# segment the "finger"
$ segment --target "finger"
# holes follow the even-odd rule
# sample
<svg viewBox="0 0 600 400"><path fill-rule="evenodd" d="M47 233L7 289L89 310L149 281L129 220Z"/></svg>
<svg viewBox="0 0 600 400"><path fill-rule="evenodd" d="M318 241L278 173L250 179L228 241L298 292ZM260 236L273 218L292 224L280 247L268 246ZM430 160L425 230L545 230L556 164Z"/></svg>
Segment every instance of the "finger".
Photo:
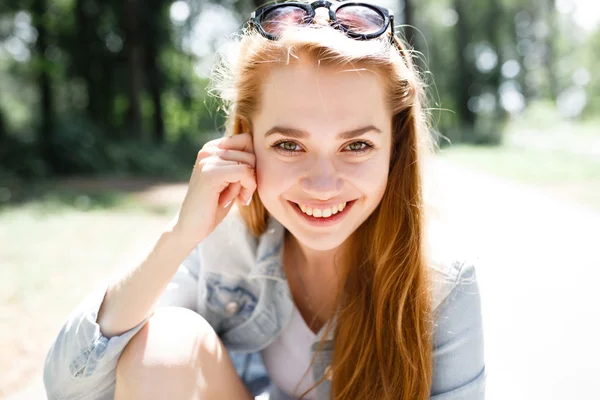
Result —
<svg viewBox="0 0 600 400"><path fill-rule="evenodd" d="M226 208L230 205L234 199L238 196L242 186L240 182L236 182L229 185L221 194L219 200L219 206Z"/></svg>
<svg viewBox="0 0 600 400"><path fill-rule="evenodd" d="M246 206L248 206L251 202L254 191L247 188L242 187L238 196L237 197L240 201L240 202Z"/></svg>
<svg viewBox="0 0 600 400"><path fill-rule="evenodd" d="M221 138L216 146L222 149L227 149L244 151L254 153L252 135L248 133L241 133L236 135L228 136Z"/></svg>
<svg viewBox="0 0 600 400"><path fill-rule="evenodd" d="M220 168L224 166L235 166L242 165L248 168L254 168L250 165L240 161L224 160L217 156L212 156L200 161L195 165L202 165L202 170L205 171L213 170L216 168Z"/></svg>
<svg viewBox="0 0 600 400"><path fill-rule="evenodd" d="M230 170L226 172L232 174L225 178L228 181L233 181L235 178L235 181L230 183L239 182L241 185L240 190L233 195L232 199L239 195L241 195L243 199L242 201L245 205L251 197L257 186L255 174L255 170L251 168L244 164L237 166L230 166L223 167L221 168ZM242 169L240 172L240 168Z"/></svg>
<svg viewBox="0 0 600 400"><path fill-rule="evenodd" d="M214 149L218 148L217 145L222 138L219 138L205 143L203 147L201 148L197 154L196 164L200 159L213 155L213 153L212 149Z"/></svg>
<svg viewBox="0 0 600 400"><path fill-rule="evenodd" d="M219 137L219 138L211 140L205 143L202 148L201 148L197 154L197 157L196 162L197 162L202 159L214 155L216 149L219 149L218 144L224 139L223 137Z"/></svg>
<svg viewBox="0 0 600 400"><path fill-rule="evenodd" d="M215 189L218 190L219 195L232 183L240 182L242 186L251 190L255 190L256 186L255 169L246 164L237 162L220 160L219 163L223 163L225 165L214 164L216 163L208 163L202 167L202 172L206 180L204 181L207 183L211 182Z"/></svg>
<svg viewBox="0 0 600 400"><path fill-rule="evenodd" d="M242 162L249 165L254 168L255 167L256 159L255 155L252 153L244 151L233 150L227 149L216 149L215 154L223 160L232 161L237 161Z"/></svg>

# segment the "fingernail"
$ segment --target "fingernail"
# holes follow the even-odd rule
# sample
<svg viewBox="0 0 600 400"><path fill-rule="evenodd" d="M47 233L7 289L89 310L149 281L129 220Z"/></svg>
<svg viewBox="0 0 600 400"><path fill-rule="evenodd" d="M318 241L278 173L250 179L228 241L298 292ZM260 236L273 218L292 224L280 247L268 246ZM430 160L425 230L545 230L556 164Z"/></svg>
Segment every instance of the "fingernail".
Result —
<svg viewBox="0 0 600 400"><path fill-rule="evenodd" d="M247 206L249 206L252 200L252 194L245 204Z"/></svg>
<svg viewBox="0 0 600 400"><path fill-rule="evenodd" d="M226 208L231 204L233 200L231 200L222 207L225 208Z"/></svg>

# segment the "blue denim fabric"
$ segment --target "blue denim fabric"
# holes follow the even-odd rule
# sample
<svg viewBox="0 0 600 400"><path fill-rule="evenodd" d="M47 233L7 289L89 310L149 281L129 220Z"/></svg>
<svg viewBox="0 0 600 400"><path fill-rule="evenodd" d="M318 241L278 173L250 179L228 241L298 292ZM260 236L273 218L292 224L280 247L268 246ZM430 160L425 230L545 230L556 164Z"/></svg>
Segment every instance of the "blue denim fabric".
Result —
<svg viewBox="0 0 600 400"><path fill-rule="evenodd" d="M241 378L254 395L270 390L271 400L286 400L290 397L271 385L259 352L273 342L292 315L293 301L282 266L284 227L272 217L266 231L259 239L252 236L238 212L234 207L215 231L194 249L180 266L157 305L186 307L202 315L216 331L227 349ZM463 258L432 256L431 273L434 284L432 290L436 320L433 354L433 380L431 390L431 400L484 400L486 374L483 349L483 337L479 290L473 263ZM114 394L117 361L128 342L144 325L149 317L125 333L108 339L101 334L96 319L109 282L104 281L71 313L48 352L44 370L44 382L49 399L112 399ZM312 371L315 382L323 376L331 361L333 336L326 337L324 351L318 353ZM330 397L330 383L327 379L316 388L319 398L324 400ZM318 334L313 350L324 332L323 328Z"/></svg>

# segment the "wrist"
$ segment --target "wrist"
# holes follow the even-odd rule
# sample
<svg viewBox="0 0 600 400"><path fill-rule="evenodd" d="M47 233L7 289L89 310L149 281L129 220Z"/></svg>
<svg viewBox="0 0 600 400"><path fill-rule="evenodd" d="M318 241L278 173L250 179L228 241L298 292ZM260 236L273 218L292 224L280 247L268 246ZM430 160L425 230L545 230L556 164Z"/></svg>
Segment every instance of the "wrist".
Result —
<svg viewBox="0 0 600 400"><path fill-rule="evenodd" d="M191 235L185 233L180 229L178 225L174 225L163 232L159 240L169 247L173 248L174 247L178 249L187 253L191 252L194 248L200 241L194 239Z"/></svg>

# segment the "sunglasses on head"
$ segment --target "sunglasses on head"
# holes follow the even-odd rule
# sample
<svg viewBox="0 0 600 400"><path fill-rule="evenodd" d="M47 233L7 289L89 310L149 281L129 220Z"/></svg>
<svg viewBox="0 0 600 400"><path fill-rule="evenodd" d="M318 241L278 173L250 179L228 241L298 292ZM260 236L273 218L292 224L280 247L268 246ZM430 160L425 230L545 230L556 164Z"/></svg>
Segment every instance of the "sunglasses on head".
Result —
<svg viewBox="0 0 600 400"><path fill-rule="evenodd" d="M390 27L390 41L394 44L394 32L393 15L390 10L373 4L349 1L332 3L328 1L319 0L312 3L294 2L294 1L265 5L252 12L249 21L264 37L275 41L288 26L302 26L311 24L316 14L316 9L323 7L329 11L330 26L342 31L349 37L360 40L367 40L379 37Z"/></svg>

